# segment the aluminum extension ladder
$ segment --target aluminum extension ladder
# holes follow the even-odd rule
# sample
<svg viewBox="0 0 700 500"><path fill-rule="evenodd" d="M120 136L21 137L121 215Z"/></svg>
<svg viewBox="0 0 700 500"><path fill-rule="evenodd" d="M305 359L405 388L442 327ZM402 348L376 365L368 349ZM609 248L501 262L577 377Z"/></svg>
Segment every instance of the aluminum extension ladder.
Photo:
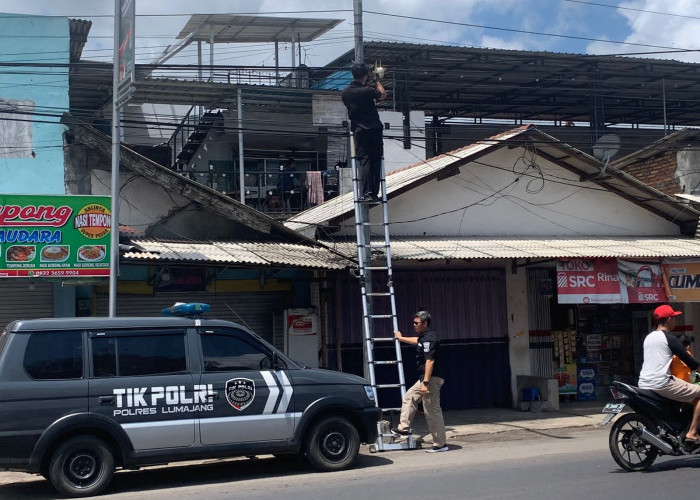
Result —
<svg viewBox="0 0 700 500"><path fill-rule="evenodd" d="M391 432L389 422L385 418L386 414L399 412L406 388L400 342L394 336L393 332L399 330L398 325L392 271L384 160L382 157L380 184L380 201L382 218L380 222L370 222L370 207L375 205L359 201L361 194L361 183L358 173L355 145L353 134L349 132L352 171L359 272L363 310L364 355L366 371L372 387L376 405L381 411L381 417L378 423L378 435L376 443L370 445L370 452L418 448L411 431L407 436L396 436ZM388 336L374 336L375 325L383 323L381 331L387 331L386 324L391 319L391 329ZM372 242L372 227L381 229L382 239ZM379 384L376 377L378 371L392 382ZM399 406L392 407L381 404L388 399L399 402ZM382 280L373 280L373 273L381 274ZM373 291L373 284L382 283Z"/></svg>

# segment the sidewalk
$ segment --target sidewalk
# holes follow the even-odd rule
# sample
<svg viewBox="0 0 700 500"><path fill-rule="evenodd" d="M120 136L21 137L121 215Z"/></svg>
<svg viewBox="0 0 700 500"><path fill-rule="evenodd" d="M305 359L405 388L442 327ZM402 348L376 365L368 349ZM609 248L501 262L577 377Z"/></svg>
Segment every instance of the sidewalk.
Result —
<svg viewBox="0 0 700 500"><path fill-rule="evenodd" d="M447 432L448 443L462 441L466 442L478 435L487 435L500 434L503 439L508 439L508 432L521 431L529 431L538 432L546 430L592 427L600 424L603 418L601 411L607 401L561 403L559 411L522 411L512 408L498 408L445 411L444 416ZM0 485L21 482L39 480L39 476L22 473L0 471ZM417 440L430 442L431 438L423 415L419 413L415 417L413 429Z"/></svg>
<svg viewBox="0 0 700 500"><path fill-rule="evenodd" d="M448 442L466 440L471 436L486 434L497 434L515 431L536 431L585 427L600 425L604 417L601 411L607 401L590 401L584 402L561 403L559 411L522 411L512 408L496 408L450 411L443 412L447 431ZM423 414L418 414L414 421L413 430L417 438L426 437L429 442L431 440Z"/></svg>

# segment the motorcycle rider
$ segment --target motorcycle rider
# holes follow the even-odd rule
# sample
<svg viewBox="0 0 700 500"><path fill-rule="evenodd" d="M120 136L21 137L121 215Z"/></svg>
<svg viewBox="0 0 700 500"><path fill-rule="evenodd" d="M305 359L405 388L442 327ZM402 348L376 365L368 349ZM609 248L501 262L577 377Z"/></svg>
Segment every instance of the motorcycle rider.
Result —
<svg viewBox="0 0 700 500"><path fill-rule="evenodd" d="M690 403L700 398L700 385L688 383L671 375L670 366L674 354L689 367L694 371L700 366L700 362L688 353L679 339L671 333L675 325L675 317L683 313L679 311L674 311L670 305L661 305L654 310L652 321L654 330L648 334L643 343L643 363L639 378L638 388L651 390L662 396L672 400ZM690 441L700 444L700 404L695 406L691 423L685 437L686 441Z"/></svg>

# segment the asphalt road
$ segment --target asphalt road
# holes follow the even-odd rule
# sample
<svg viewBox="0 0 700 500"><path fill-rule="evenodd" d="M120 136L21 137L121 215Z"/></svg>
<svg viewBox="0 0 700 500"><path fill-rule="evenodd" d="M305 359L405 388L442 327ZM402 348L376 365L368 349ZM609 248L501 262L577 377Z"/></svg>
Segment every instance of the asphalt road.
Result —
<svg viewBox="0 0 700 500"><path fill-rule="evenodd" d="M479 435L452 445L448 453L427 454L420 450L389 452L370 454L365 448L354 469L335 473L317 473L308 468L303 460L266 457L251 460L246 458L201 464L118 473L103 500L146 499L150 500L199 499L216 500L233 498L299 500L317 499L358 500L377 498L384 500L402 500L427 497L436 500L531 500L586 500L608 498L643 500L665 498L694 498L697 494L697 475L700 468L700 458L661 458L648 473L624 473L613 461L607 448L607 428L538 432L511 432L496 436ZM23 481L0 485L0 499L52 499L58 497L47 482L38 477L26 476Z"/></svg>

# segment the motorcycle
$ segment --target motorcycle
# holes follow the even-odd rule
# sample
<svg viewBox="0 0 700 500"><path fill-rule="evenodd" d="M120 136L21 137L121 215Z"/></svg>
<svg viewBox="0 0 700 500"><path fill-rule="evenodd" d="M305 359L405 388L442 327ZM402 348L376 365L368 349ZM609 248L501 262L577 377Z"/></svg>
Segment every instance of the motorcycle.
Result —
<svg viewBox="0 0 700 500"><path fill-rule="evenodd" d="M684 438L692 418L693 408L690 404L673 401L662 397L651 391L616 381L611 388L614 399L620 402L606 404L602 411L607 414L601 425L605 425L613 420L628 406L634 411L625 413L617 419L610 430L609 447L613 458L619 466L628 471L643 471L649 469L659 455L669 455L674 456L695 455L700 453L700 447L695 443L685 443Z"/></svg>

